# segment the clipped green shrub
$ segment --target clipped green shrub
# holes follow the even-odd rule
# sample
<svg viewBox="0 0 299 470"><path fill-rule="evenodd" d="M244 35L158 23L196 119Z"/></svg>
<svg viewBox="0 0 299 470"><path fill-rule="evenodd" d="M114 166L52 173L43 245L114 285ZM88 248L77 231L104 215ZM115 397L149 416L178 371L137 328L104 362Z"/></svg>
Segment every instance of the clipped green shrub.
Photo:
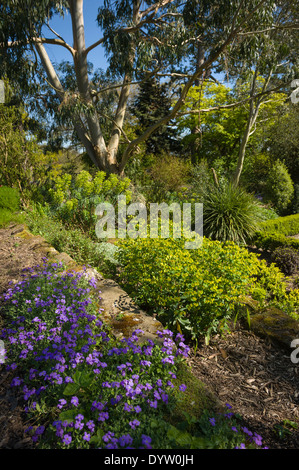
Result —
<svg viewBox="0 0 299 470"><path fill-rule="evenodd" d="M251 243L259 249L267 250L272 251L279 247L292 247L295 249L299 249L299 240L294 238L289 238L283 235L272 233L257 231L252 238Z"/></svg>
<svg viewBox="0 0 299 470"><path fill-rule="evenodd" d="M14 213L7 209L4 209L0 208L0 227L3 228L7 227L8 225L12 223L21 224L24 222L25 218L23 213Z"/></svg>
<svg viewBox="0 0 299 470"><path fill-rule="evenodd" d="M279 217L275 219L268 220L261 223L260 227L262 231L267 232L284 235L287 236L291 236L299 234L299 214L296 214L283 217Z"/></svg>
<svg viewBox="0 0 299 470"><path fill-rule="evenodd" d="M7 209L11 211L12 212L14 212L18 210L20 206L20 195L17 189L11 187L5 186L0 186L0 208Z"/></svg>
<svg viewBox="0 0 299 470"><path fill-rule="evenodd" d="M290 247L284 246L286 247L279 247L275 249L272 255L272 260L284 274L288 275L292 275L298 272L299 268L299 251L293 248L294 247Z"/></svg>
<svg viewBox="0 0 299 470"><path fill-rule="evenodd" d="M205 236L213 240L226 241L232 241L237 244L245 244L254 234L259 227L260 214L259 211L259 203L253 196L242 189L231 184L216 187L204 194L203 201L203 216L204 224L203 228Z"/></svg>
<svg viewBox="0 0 299 470"><path fill-rule="evenodd" d="M265 192L267 200L272 202L275 208L280 214L284 212L290 204L292 200L294 193L294 185L292 180L285 165L281 161L277 160L272 167L269 172L266 184Z"/></svg>

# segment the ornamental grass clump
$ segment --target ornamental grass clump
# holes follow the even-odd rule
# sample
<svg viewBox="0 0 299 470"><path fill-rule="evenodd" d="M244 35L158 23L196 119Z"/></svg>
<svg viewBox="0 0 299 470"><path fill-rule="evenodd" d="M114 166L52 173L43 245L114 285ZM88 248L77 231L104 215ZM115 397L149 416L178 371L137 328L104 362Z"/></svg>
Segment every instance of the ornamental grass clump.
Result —
<svg viewBox="0 0 299 470"><path fill-rule="evenodd" d="M42 448L156 448L170 444L167 436L167 426L162 417L171 399L177 366L188 353L189 348L185 344L182 335L165 330L158 333L164 343L161 347L149 340L143 343L139 341L141 330L136 330L129 339L115 340L99 317L99 310L96 304L98 299L93 297L94 280L88 280L84 273L63 272L63 267L55 263L48 266L46 262L24 274L24 279L9 289L3 297L3 314L7 326L2 332L6 353L6 368L14 375L11 385L22 392L29 424L28 431L36 445ZM184 391L184 383L179 390Z"/></svg>
<svg viewBox="0 0 299 470"><path fill-rule="evenodd" d="M227 184L219 187L215 187L204 194L203 199L203 216L204 224L203 228L205 236L213 240L218 240L224 242L231 241L239 245L246 245L258 230L261 216L259 203L253 196L242 189L231 184Z"/></svg>

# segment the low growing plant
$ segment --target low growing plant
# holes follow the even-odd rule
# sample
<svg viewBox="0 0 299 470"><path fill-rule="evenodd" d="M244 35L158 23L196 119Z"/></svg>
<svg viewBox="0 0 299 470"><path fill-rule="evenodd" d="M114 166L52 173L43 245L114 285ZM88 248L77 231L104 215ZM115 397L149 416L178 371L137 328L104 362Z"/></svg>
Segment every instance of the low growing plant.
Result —
<svg viewBox="0 0 299 470"><path fill-rule="evenodd" d="M6 186L0 186L0 208L5 209L6 209L12 212L16 212L19 209L20 205L20 195L18 190L14 188Z"/></svg>
<svg viewBox="0 0 299 470"><path fill-rule="evenodd" d="M166 424L160 418L161 412L166 407L174 385L176 367L188 353L189 348L185 345L183 337L166 330L158 332L163 344L159 345L151 341L139 341L141 330L136 330L129 339L114 340L99 315L96 298L90 290L96 285L82 273L63 272L62 265L44 263L35 269L29 269L28 276L8 290L4 296L6 328L2 331L2 338L5 342L7 370L15 372L11 387L17 387L23 393L29 425L28 431L35 443L42 448L160 448L164 445L169 446ZM179 387L182 393L186 387L182 383Z"/></svg>
<svg viewBox="0 0 299 470"><path fill-rule="evenodd" d="M291 247L280 247L275 249L271 256L272 262L274 262L282 272L288 276L295 274L299 271L299 251Z"/></svg>
<svg viewBox="0 0 299 470"><path fill-rule="evenodd" d="M227 328L228 322L235 316L236 310L249 295L259 302L261 307L268 305L282 306L291 314L297 315L299 304L299 298L296 292L288 293L284 276L278 268L273 265L269 267L255 255L231 242L223 243L204 238L201 248L187 251L183 239L134 239L118 241L119 250L116 255L120 263L119 282L141 307L158 316L159 319L171 329L176 329L195 341L201 336L205 336L208 342L210 335Z"/></svg>

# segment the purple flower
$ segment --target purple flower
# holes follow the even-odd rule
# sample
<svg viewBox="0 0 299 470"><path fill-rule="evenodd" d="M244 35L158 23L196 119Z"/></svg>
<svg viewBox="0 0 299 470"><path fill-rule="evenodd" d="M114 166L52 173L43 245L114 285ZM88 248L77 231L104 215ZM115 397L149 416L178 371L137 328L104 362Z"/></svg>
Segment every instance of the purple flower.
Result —
<svg viewBox="0 0 299 470"><path fill-rule="evenodd" d="M179 387L180 392L181 391L185 391L187 387L186 386L185 384L181 384Z"/></svg>
<svg viewBox="0 0 299 470"><path fill-rule="evenodd" d="M140 425L140 420L139 422L136 418L135 420L129 422L129 424L133 430Z"/></svg>
<svg viewBox="0 0 299 470"><path fill-rule="evenodd" d="M95 427L95 423L91 420L87 422L86 425L88 429L92 432L94 432Z"/></svg>
<svg viewBox="0 0 299 470"><path fill-rule="evenodd" d="M73 404L76 408L79 404L79 401L77 397L75 396L71 398L71 404Z"/></svg>
<svg viewBox="0 0 299 470"><path fill-rule="evenodd" d="M90 440L90 434L86 432L85 432L83 436L83 440L88 441Z"/></svg>
<svg viewBox="0 0 299 470"><path fill-rule="evenodd" d="M67 404L67 401L64 399L60 399L59 401L59 405L58 403L57 408L61 409L63 406Z"/></svg>
<svg viewBox="0 0 299 470"><path fill-rule="evenodd" d="M62 440L62 441L65 445L69 445L71 443L72 439L71 435L69 434L65 434Z"/></svg>
<svg viewBox="0 0 299 470"><path fill-rule="evenodd" d="M215 423L215 418L210 418L209 421L212 426L215 426L216 422Z"/></svg>
<svg viewBox="0 0 299 470"><path fill-rule="evenodd" d="M99 413L98 421L104 421L108 419L109 417L109 416L108 412L103 412Z"/></svg>
<svg viewBox="0 0 299 470"><path fill-rule="evenodd" d="M120 446L123 447L127 445L128 446L132 444L133 442L133 441L132 437L128 434L126 435L124 435L120 437L118 441Z"/></svg>
<svg viewBox="0 0 299 470"><path fill-rule="evenodd" d="M142 435L142 443L145 447L146 448L150 449L152 447L150 446L152 439L150 437L143 434Z"/></svg>

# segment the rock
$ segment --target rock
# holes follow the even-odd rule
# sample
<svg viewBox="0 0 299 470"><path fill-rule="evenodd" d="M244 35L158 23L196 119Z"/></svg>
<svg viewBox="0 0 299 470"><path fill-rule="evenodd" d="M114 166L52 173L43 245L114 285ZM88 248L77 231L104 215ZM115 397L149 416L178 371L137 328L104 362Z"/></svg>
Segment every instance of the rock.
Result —
<svg viewBox="0 0 299 470"><path fill-rule="evenodd" d="M276 308L268 308L265 312L253 314L250 319L251 329L254 333L268 338L273 341L289 349L291 342L295 339L299 338L299 322L293 319L282 311Z"/></svg>

